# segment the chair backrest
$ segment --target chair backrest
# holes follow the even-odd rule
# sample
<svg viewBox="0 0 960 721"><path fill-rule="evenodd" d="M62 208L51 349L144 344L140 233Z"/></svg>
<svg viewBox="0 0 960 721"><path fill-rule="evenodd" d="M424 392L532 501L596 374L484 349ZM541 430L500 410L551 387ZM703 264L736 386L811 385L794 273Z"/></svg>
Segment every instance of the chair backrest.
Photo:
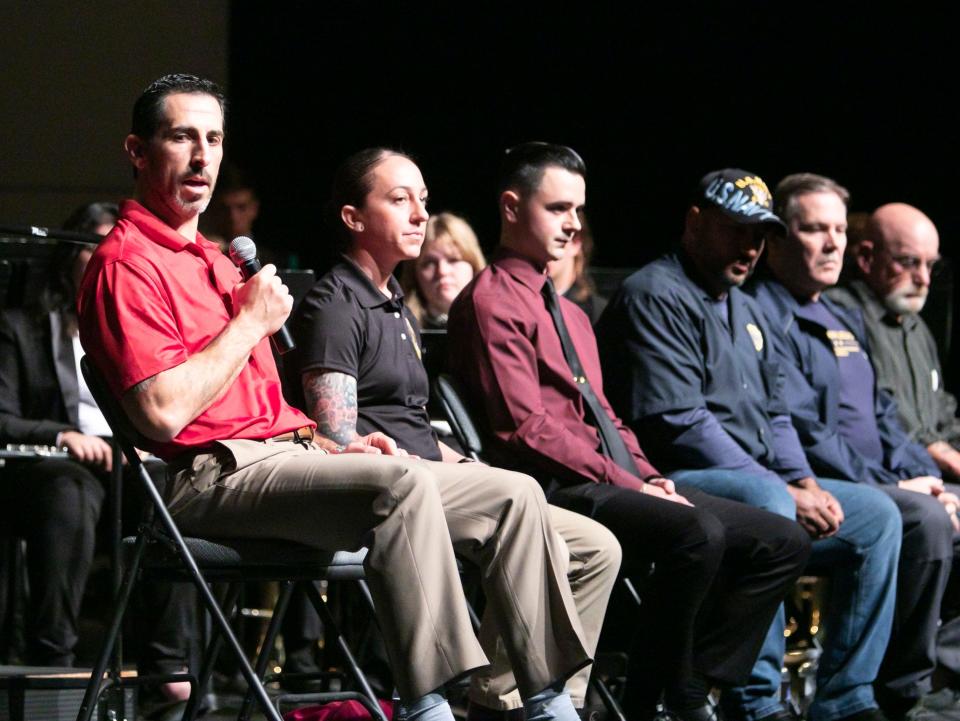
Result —
<svg viewBox="0 0 960 721"><path fill-rule="evenodd" d="M100 372L91 361L88 355L81 357L80 365L84 378L99 408L103 414L114 435L114 439L120 446L129 463L135 467L140 465L140 459L135 449L136 446L144 447L150 443L145 443L146 439L136 430L124 411L120 403L109 390Z"/></svg>
<svg viewBox="0 0 960 721"><path fill-rule="evenodd" d="M293 314L305 296L312 288L316 282L316 277L315 272L311 269L281 269L276 272L281 280L288 288L294 300L293 308L290 315Z"/></svg>
<svg viewBox="0 0 960 721"><path fill-rule="evenodd" d="M475 460L480 460L483 452L483 444L482 437L467 404L463 393L457 380L448 374L442 373L436 377L433 386L435 395L443 412L447 419L455 436L466 454Z"/></svg>

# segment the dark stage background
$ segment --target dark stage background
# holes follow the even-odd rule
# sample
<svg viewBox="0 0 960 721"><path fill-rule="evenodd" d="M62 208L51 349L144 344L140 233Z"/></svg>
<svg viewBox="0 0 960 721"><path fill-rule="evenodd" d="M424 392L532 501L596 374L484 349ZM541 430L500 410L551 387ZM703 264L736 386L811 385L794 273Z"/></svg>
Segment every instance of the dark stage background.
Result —
<svg viewBox="0 0 960 721"><path fill-rule="evenodd" d="M867 4L679 4L669 7L589 3L394 4L344 2L288 4L282 13L254 3L235 3L231 10L228 83L231 99L227 156L254 175L264 204L257 237L298 253L304 266L323 270L329 253L328 234L321 219L333 169L348 153L373 144L400 147L416 156L431 191L431 211L452 210L468 217L488 251L496 242L497 220L493 183L503 148L523 140L540 139L571 144L588 162L588 215L598 244L597 265L639 266L671 246L678 237L686 199L701 175L717 167L738 166L761 175L771 187L788 172L813 171L833 177L852 190L852 212L896 200L915 204L930 215L941 231L942 253L956 261L957 73L956 17L905 3L888 12Z"/></svg>
<svg viewBox="0 0 960 721"><path fill-rule="evenodd" d="M884 14L869 5L724 4L707 11L695 4L649 9L592 3L565 4L483 3L473 6L344 2L285 6L286 12L267 12L261 3L235 3L231 9L229 89L232 103L227 155L255 175L265 205L259 234L311 256L327 238L319 219L334 167L347 153L373 144L398 146L416 155L431 191L431 209L460 211L474 224L487 248L496 242L497 219L493 183L502 149L520 140L543 139L571 144L588 163L588 214L599 243L598 263L639 265L670 245L678 235L686 197L703 172L733 165L761 174L771 186L786 173L813 170L836 178L853 192L852 210L868 210L885 201L900 200L918 205L935 219L949 253L958 229L955 215L957 43L954 18L907 10Z"/></svg>

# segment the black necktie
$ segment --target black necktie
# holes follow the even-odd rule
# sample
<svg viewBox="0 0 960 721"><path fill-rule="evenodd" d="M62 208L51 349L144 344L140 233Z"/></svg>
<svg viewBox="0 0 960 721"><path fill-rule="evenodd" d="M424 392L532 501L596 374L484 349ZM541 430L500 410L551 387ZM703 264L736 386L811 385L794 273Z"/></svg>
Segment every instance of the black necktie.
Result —
<svg viewBox="0 0 960 721"><path fill-rule="evenodd" d="M592 422L599 434L603 453L623 469L639 478L639 473L632 455L627 448L618 430L606 412L593 390L586 376L562 315L558 297L551 279L547 277L542 291L547 309L551 316L559 336L565 359L573 375L573 379L585 402L588 413L587 420Z"/></svg>

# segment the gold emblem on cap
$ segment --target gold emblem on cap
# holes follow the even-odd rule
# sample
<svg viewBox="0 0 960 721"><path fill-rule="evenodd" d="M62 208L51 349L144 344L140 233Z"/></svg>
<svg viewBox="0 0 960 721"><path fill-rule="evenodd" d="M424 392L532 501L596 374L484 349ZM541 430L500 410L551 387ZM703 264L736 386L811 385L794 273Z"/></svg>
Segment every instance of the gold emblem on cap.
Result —
<svg viewBox="0 0 960 721"><path fill-rule="evenodd" d="M769 208L771 204L771 194L765 182L758 176L747 176L735 181L735 186L740 189L749 188L752 194L751 200L762 207Z"/></svg>
<svg viewBox="0 0 960 721"><path fill-rule="evenodd" d="M764 346L764 339L761 331L754 323L746 323L746 330L750 336L755 349L758 353L762 351Z"/></svg>

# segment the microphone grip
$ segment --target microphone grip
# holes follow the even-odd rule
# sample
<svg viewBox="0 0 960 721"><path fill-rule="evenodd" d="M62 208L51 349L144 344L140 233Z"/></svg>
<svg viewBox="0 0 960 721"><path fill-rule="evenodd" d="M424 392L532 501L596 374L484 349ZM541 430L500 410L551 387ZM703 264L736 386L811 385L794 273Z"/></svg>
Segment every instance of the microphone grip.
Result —
<svg viewBox="0 0 960 721"><path fill-rule="evenodd" d="M291 335L285 323L271 337L271 341L275 351L281 356L291 351L295 348L295 344ZM244 280L247 280L261 270L261 265L257 257L241 262L240 269Z"/></svg>

